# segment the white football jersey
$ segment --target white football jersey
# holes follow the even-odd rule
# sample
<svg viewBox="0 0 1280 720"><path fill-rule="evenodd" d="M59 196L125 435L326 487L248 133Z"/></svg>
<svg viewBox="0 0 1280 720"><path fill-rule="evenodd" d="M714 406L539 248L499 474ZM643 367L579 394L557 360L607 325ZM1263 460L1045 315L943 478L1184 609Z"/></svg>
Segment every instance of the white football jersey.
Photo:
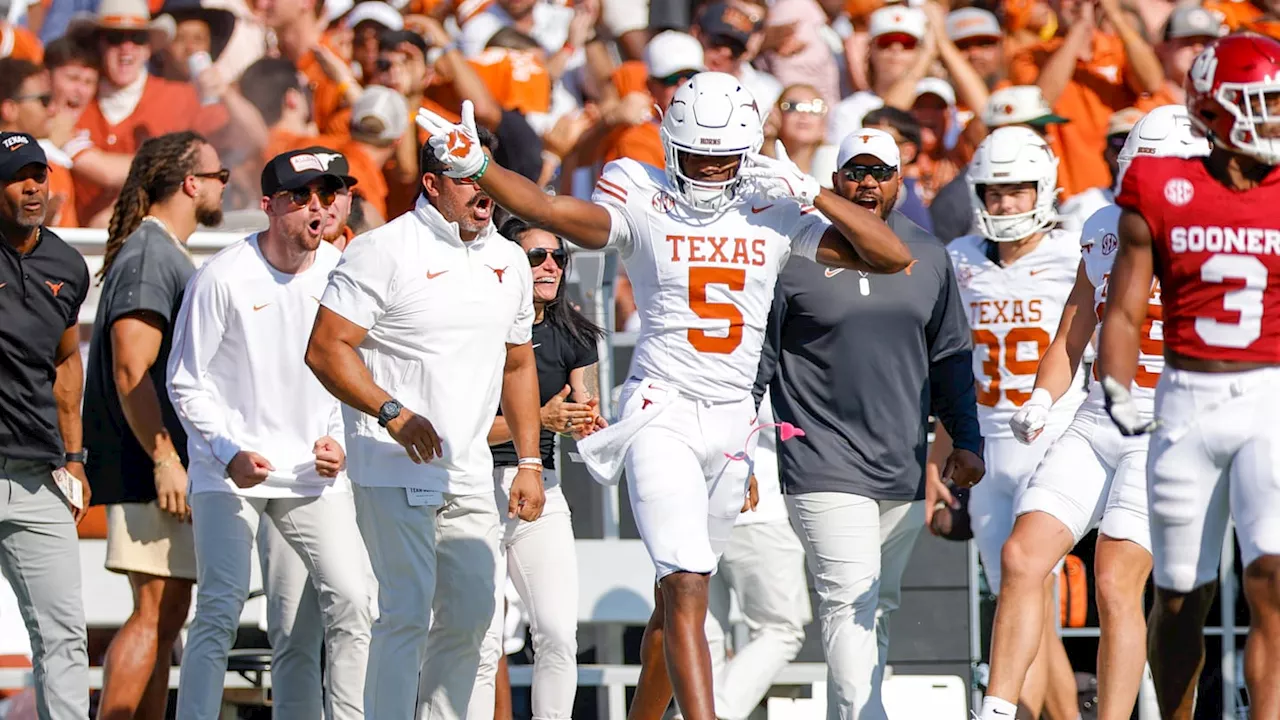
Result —
<svg viewBox="0 0 1280 720"><path fill-rule="evenodd" d="M1081 238L1083 260L1088 278L1095 288L1095 306L1096 316L1100 322L1104 311L1109 276L1118 250L1118 224L1122 209L1113 204L1103 207L1086 221L1085 230L1087 234ZM1143 324L1137 371L1131 389L1133 398L1143 412L1154 413L1155 388L1164 367L1162 309L1159 281L1153 280L1146 321ZM1091 388L1089 402L1103 404L1104 398L1100 384L1095 382ZM1098 381L1096 365L1094 365L1094 379Z"/></svg>
<svg viewBox="0 0 1280 720"><path fill-rule="evenodd" d="M977 234L957 238L948 246L962 298L968 309L974 344L973 357L979 419L984 437L1012 437L1009 419L1031 396L1040 359L1055 335L1081 259L1079 234L1061 229L1050 230L1033 251L1004 268L987 257L989 241ZM1078 371L1070 389L1053 407L1052 412L1068 422L1086 396Z"/></svg>
<svg viewBox="0 0 1280 720"><path fill-rule="evenodd" d="M607 164L591 198L610 209L614 219L609 246L619 249L632 285L641 326L631 365L631 376L666 381L690 398L711 402L733 402L752 392L777 277L789 256L793 243L814 247L829 225L815 210L792 201L743 200L718 213L698 211L679 201L662 170L626 158Z"/></svg>

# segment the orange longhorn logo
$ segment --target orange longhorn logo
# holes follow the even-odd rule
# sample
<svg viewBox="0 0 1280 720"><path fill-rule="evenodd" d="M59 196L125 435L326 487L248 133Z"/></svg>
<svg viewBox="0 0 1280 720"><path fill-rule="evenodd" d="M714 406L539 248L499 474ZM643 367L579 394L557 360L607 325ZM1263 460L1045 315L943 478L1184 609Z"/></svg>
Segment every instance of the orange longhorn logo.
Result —
<svg viewBox="0 0 1280 720"><path fill-rule="evenodd" d="M451 156L459 159L464 158L468 155L472 147L472 141L470 137L458 130L452 130L448 136L448 151Z"/></svg>
<svg viewBox="0 0 1280 720"><path fill-rule="evenodd" d="M507 270L507 266L505 266L501 269L486 265L488 268L494 272L497 278L500 283L503 281L503 277L506 270Z"/></svg>
<svg viewBox="0 0 1280 720"><path fill-rule="evenodd" d="M863 143L869 143L871 139L871 136L867 135L863 135L859 137Z"/></svg>
<svg viewBox="0 0 1280 720"><path fill-rule="evenodd" d="M63 282L54 283L50 281L46 280L45 283L50 289L54 297L57 297L64 284Z"/></svg>

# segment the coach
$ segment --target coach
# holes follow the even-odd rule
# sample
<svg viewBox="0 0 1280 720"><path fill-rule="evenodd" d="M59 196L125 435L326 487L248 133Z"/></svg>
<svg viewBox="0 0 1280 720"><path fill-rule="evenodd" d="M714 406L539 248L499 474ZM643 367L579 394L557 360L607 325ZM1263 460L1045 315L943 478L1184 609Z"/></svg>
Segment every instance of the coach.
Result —
<svg viewBox="0 0 1280 720"><path fill-rule="evenodd" d="M532 346L533 284L529 261L522 249L497 233L490 219L496 204L469 178L451 178L428 146L420 155L422 192L414 210L354 240L333 273L322 299L305 359L318 378L344 405L347 457L359 524L379 586L379 617L373 629L365 691L365 715L370 720L415 718L415 698L427 705L421 717L465 718L478 672L481 642L493 616L500 519L494 496L493 459L486 439L500 403L519 456L506 516L531 521L539 517L543 503L538 378ZM493 137L482 130L479 140L491 153ZM477 698L491 715L493 698Z"/></svg>
<svg viewBox="0 0 1280 720"><path fill-rule="evenodd" d="M792 521L806 549L819 598L819 615L829 671L828 717L885 718L880 689L888 646L888 614L898 607L900 581L922 522L928 419L932 410L957 440L947 475L961 487L977 483L983 472L971 361L971 335L948 257L940 242L893 209L900 188L899 151L891 135L865 128L846 138L839 148L834 187L839 194L885 219L910 249L915 260L905 271L888 276L825 268L811 262L792 259L779 278L756 390L758 398L770 387L776 419L800 427L806 434L778 445L780 475Z"/></svg>
<svg viewBox="0 0 1280 720"><path fill-rule="evenodd" d="M82 446L81 407L83 371L79 348L79 311L89 289L89 272L80 254L44 226L49 197L47 158L32 135L0 132L0 237L0 427L0 529L5 541L0 547L0 568L14 592L31 640L38 716L46 720L69 720L88 717L89 679L78 542L76 525L89 501Z"/></svg>

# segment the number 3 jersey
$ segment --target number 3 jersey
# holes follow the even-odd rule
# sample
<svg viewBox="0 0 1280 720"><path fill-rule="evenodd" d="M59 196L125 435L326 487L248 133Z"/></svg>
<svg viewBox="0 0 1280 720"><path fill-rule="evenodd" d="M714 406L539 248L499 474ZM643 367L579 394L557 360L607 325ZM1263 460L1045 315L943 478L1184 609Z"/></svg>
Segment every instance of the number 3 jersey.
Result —
<svg viewBox="0 0 1280 720"><path fill-rule="evenodd" d="M1233 191L1212 177L1201 159L1139 157L1128 167L1116 202L1121 208L1142 214L1152 234L1155 273L1160 282L1164 312L1163 340L1177 356L1235 362L1280 364L1280 172L1272 171L1256 189Z"/></svg>
<svg viewBox="0 0 1280 720"><path fill-rule="evenodd" d="M973 334L975 379L978 414L984 437L1013 437L1008 420L1030 398L1039 362L1055 334L1078 270L1081 255L1079 233L1057 229L1049 231L1035 249L1004 268L992 259L997 254L993 243L978 235L968 235L952 241L948 247ZM1051 419L1067 424L1086 395L1078 371L1069 391L1052 406Z"/></svg>
<svg viewBox="0 0 1280 720"><path fill-rule="evenodd" d="M777 277L793 249L811 259L828 224L814 209L789 200L742 199L720 212L701 212L678 200L663 171L625 158L607 164L591 199L607 207L613 219L609 245L621 251L642 325L631 363L631 376L668 382L688 397L709 402L733 402L750 394L755 378Z"/></svg>

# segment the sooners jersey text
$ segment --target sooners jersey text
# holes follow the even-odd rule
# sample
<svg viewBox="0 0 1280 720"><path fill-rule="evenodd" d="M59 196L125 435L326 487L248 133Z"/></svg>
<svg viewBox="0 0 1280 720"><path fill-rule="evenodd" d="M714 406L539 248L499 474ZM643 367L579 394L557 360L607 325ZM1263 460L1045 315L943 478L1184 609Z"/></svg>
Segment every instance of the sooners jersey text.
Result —
<svg viewBox="0 0 1280 720"><path fill-rule="evenodd" d="M1039 362L1056 331L1080 261L1079 234L1063 230L1051 230L1033 251L1004 268L987 257L988 241L976 234L957 238L948 246L962 297L968 309L974 344L974 364L979 418L984 437L1012 437L1008 420L1030 398ZM1052 412L1068 421L1086 396L1079 382L1073 382L1071 388L1054 406Z"/></svg>
<svg viewBox="0 0 1280 720"><path fill-rule="evenodd" d="M635 297L641 328L632 360L631 376L666 381L688 397L711 402L734 402L749 394L754 383L777 276L790 254L792 241L820 238L830 225L815 211L790 201L739 201L720 213L698 211L677 200L664 171L625 158L607 165L591 199L610 208L615 218L610 243L620 250Z"/></svg>
<svg viewBox="0 0 1280 720"><path fill-rule="evenodd" d="M1153 237L1154 266L1162 288L1164 309L1164 342L1178 355L1195 358L1280 364L1280 213L1280 173L1272 172L1258 188L1238 192L1227 188L1210 175L1201 159L1139 157L1128 167L1117 203L1121 208L1142 214Z"/></svg>

